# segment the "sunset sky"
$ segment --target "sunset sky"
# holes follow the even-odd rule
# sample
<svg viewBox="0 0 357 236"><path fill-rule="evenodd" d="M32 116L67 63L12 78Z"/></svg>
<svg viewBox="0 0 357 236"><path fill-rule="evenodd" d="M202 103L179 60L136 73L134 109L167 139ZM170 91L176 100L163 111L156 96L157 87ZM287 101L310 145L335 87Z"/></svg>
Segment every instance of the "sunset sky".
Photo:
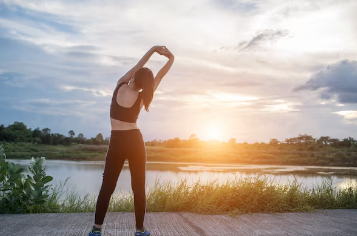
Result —
<svg viewBox="0 0 357 236"><path fill-rule="evenodd" d="M140 58L154 45L164 45L176 55L174 65L161 83L154 97L149 114L142 110L137 123L146 140L175 138L187 139L192 133L204 140L213 138L225 141L233 137L239 142L268 142L272 137L281 140L303 134L309 134L316 138L327 135L336 138L357 137L357 0L186 0L182 1L154 0L56 1L0 0L0 124L8 125L16 121L23 122L31 128L49 128L54 132L67 135L70 129L91 138L100 132L107 138L110 134L110 124L109 111L112 93L118 79L137 63ZM156 74L168 59L157 54L146 64Z"/></svg>

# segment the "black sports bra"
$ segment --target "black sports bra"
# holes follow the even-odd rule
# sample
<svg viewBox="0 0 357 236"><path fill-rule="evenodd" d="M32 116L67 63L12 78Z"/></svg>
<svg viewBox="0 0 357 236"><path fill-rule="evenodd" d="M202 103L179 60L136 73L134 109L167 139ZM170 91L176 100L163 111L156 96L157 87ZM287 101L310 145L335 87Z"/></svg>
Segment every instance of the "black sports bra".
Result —
<svg viewBox="0 0 357 236"><path fill-rule="evenodd" d="M140 110L140 106L142 94L139 92L138 96L133 106L129 108L124 107L120 106L117 102L117 96L119 88L124 84L126 84L127 83L123 82L118 85L113 94L111 107L110 108L110 117L114 119L122 121L131 123L135 123L138 118L138 117Z"/></svg>

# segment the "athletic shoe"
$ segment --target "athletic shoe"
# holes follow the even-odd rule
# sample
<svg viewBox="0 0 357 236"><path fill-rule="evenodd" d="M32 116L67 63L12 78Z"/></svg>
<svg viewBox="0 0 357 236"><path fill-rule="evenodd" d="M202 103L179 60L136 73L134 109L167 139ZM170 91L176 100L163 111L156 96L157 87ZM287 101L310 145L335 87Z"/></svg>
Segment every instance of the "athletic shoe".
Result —
<svg viewBox="0 0 357 236"><path fill-rule="evenodd" d="M151 236L151 234L148 230L144 229L144 231L136 230L135 235L136 236Z"/></svg>
<svg viewBox="0 0 357 236"><path fill-rule="evenodd" d="M93 227L90 233L89 231L89 234L87 235L92 236L101 236L101 231L93 231Z"/></svg>

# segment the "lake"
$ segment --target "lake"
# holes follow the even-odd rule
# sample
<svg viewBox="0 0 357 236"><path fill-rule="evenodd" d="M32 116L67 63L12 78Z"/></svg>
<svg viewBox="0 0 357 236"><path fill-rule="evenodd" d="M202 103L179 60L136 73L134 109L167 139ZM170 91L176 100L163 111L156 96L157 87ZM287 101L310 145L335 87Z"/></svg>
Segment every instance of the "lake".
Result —
<svg viewBox="0 0 357 236"><path fill-rule="evenodd" d="M221 183L237 177L253 177L262 174L274 179L277 184L282 184L287 183L295 178L306 187L311 188L315 185L320 184L325 180L332 178L334 186L341 189L346 187L351 184L356 185L357 181L357 167L329 167L307 166L262 165L247 165L186 163L152 162L148 162L146 168L146 183L147 189L154 185L156 180L162 183L169 181L175 183L186 178L189 183L195 182L201 180L204 184L208 181L216 180ZM69 177L66 186L70 189L75 188L83 196L87 194L94 195L98 195L101 185L104 166L104 161L75 161L53 160L46 160L44 164L47 175L53 176L55 180L50 183L57 184L62 183ZM126 162L119 177L115 192L127 193L131 191L131 182L129 168ZM30 160L22 160L6 159L9 161L19 164L24 167L29 166Z"/></svg>

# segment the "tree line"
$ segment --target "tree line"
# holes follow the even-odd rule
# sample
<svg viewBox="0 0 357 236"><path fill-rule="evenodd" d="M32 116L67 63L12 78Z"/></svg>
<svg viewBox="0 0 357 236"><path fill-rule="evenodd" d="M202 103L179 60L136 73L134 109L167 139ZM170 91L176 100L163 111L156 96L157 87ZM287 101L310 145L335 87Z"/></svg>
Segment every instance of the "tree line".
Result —
<svg viewBox="0 0 357 236"><path fill-rule="evenodd" d="M227 147L238 148L255 149L257 150L271 148L277 149L292 148L299 150L308 150L312 151L324 148L343 148L352 151L357 151L357 140L351 137L340 139L323 136L319 138L315 138L311 135L304 134L300 134L296 137L290 138L280 141L277 139L272 139L267 143L262 142L248 143L237 143L236 139L232 138L226 142L222 142L217 140L200 140L196 134L192 134L188 139L172 138L174 139L162 140L155 139L144 143L148 146L163 146L169 148L182 148ZM75 132L72 130L69 131L67 136L57 133L52 133L50 128L46 128L42 129L38 128L32 130L23 123L21 122L16 122L6 127L0 124L0 142L29 142L37 144L56 145L86 144L93 145L109 145L109 138L104 139L102 134L100 133L95 137L87 138L81 133L76 136Z"/></svg>
<svg viewBox="0 0 357 236"><path fill-rule="evenodd" d="M241 143L237 143L236 139L232 138L226 142L220 142L216 140L209 140L207 141L199 139L196 134L192 134L187 140L183 139L176 138L165 140L161 140L155 139L151 141L147 141L145 144L148 146L162 146L170 148L193 148L191 147L199 148L210 147L225 148L229 147L236 148L240 148L256 150L263 150L271 148L276 149L291 149L311 151L315 151L320 149L333 148L342 148L346 149L350 151L357 151L357 140L351 137L346 138L342 139L332 138L328 136L322 136L319 138L315 138L311 135L304 134L300 134L296 137L291 138L287 138L281 142L277 139L272 139L267 143L263 142L247 143L248 142Z"/></svg>
<svg viewBox="0 0 357 236"><path fill-rule="evenodd" d="M72 130L69 131L67 136L57 133L52 133L50 128L46 128L40 129L39 127L33 130L29 128L22 122L14 122L14 123L6 127L2 124L0 127L0 142L28 142L36 144L57 145L71 145L72 143L81 144L98 145L109 144L109 138L104 139L102 134L100 133L95 137L87 138L81 133L76 136L75 132Z"/></svg>

